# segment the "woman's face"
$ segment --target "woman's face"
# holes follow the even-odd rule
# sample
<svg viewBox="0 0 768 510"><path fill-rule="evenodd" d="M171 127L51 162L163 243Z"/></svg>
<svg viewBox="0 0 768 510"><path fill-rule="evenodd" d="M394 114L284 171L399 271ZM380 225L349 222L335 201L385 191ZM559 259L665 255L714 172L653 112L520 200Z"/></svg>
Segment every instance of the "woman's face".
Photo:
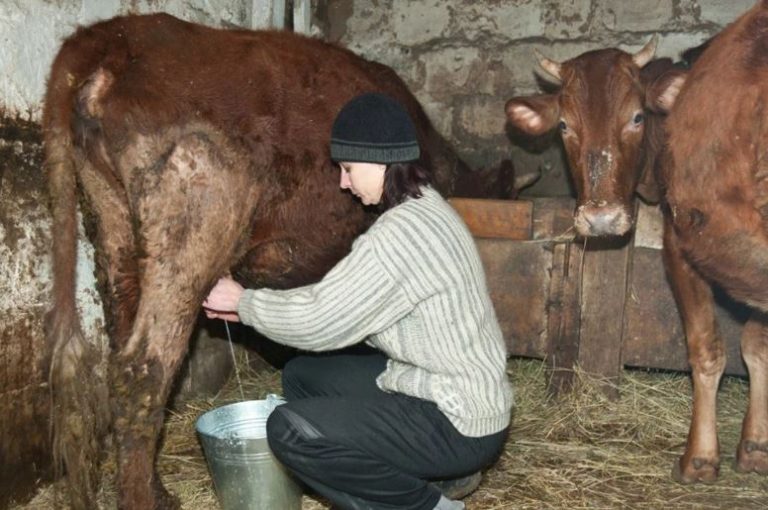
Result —
<svg viewBox="0 0 768 510"><path fill-rule="evenodd" d="M340 162L340 187L343 189L348 189L366 205L372 205L379 204L383 195L384 176L386 168L385 164L357 162Z"/></svg>

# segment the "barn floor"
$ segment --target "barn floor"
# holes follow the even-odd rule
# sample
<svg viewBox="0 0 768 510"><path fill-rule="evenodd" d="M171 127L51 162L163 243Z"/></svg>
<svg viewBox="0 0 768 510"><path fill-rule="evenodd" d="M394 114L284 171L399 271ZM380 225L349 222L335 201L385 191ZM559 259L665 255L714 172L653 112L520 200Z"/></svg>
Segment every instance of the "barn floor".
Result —
<svg viewBox="0 0 768 510"><path fill-rule="evenodd" d="M683 374L663 374L628 370L624 372L620 400L613 402L605 400L597 390L596 381L579 374L579 390L567 398L556 401L546 398L546 371L542 361L514 359L509 362L509 372L516 390L517 407L509 440L498 463L486 473L480 489L465 500L468 510L532 509L723 509L727 508L752 509L768 507L768 477L736 474L732 467L747 391L746 382L735 378L724 379L719 399L719 419L722 460L720 480L712 485L683 486L672 481L670 473L673 462L682 451L687 431L691 401L689 378ZM206 510L218 508L202 454L194 433L194 419L207 410L239 399L235 377L216 398L187 403L168 419L159 463L166 485L180 497L184 509ZM279 371L265 367L258 370L243 368L240 374L246 396L261 399L266 393L279 392ZM28 505L14 506L12 510L52 508L53 490L47 487ZM327 509L328 505L304 495L303 510ZM114 495L105 483L101 496L104 508L114 508ZM112 463L107 462L105 470L111 471Z"/></svg>

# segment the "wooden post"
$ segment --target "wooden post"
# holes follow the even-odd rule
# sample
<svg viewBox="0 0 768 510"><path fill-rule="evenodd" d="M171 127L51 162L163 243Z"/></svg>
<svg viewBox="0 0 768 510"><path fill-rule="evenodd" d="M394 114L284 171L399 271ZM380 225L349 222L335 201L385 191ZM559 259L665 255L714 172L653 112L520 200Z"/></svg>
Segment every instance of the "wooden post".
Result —
<svg viewBox="0 0 768 510"><path fill-rule="evenodd" d="M604 391L611 398L619 397L617 387L622 367L622 348L625 304L627 295L627 283L630 272L632 249L631 236L615 239L590 239L584 254L581 291L581 319L578 364L588 373L605 378Z"/></svg>
<svg viewBox="0 0 768 510"><path fill-rule="evenodd" d="M547 305L547 329L546 358L550 370L549 391L555 395L568 391L572 388L574 380L574 368L579 356L580 307L581 281L579 270L581 250L576 244L566 242L553 244L553 254L548 304Z"/></svg>

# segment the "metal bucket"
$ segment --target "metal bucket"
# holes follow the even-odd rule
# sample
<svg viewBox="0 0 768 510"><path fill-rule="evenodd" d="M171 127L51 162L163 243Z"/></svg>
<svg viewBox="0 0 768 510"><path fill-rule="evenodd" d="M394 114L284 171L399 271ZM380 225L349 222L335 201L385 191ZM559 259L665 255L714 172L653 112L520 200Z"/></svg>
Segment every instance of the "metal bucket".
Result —
<svg viewBox="0 0 768 510"><path fill-rule="evenodd" d="M266 437L266 420L275 407L285 401L270 394L266 400L247 401L224 406L205 413L196 421L196 429L199 435L222 510L301 510L301 489L270 451Z"/></svg>

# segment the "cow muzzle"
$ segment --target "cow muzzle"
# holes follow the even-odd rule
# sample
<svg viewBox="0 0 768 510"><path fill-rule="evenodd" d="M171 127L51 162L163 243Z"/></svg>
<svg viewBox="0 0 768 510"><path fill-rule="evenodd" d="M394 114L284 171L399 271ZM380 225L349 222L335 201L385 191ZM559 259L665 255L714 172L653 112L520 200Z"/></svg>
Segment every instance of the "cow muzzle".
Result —
<svg viewBox="0 0 768 510"><path fill-rule="evenodd" d="M574 221L574 225L577 231L581 236L588 237L613 236L622 236L632 228L633 220L629 212L624 206L616 204L608 204L604 201L599 202L589 202L578 207L575 214Z"/></svg>

